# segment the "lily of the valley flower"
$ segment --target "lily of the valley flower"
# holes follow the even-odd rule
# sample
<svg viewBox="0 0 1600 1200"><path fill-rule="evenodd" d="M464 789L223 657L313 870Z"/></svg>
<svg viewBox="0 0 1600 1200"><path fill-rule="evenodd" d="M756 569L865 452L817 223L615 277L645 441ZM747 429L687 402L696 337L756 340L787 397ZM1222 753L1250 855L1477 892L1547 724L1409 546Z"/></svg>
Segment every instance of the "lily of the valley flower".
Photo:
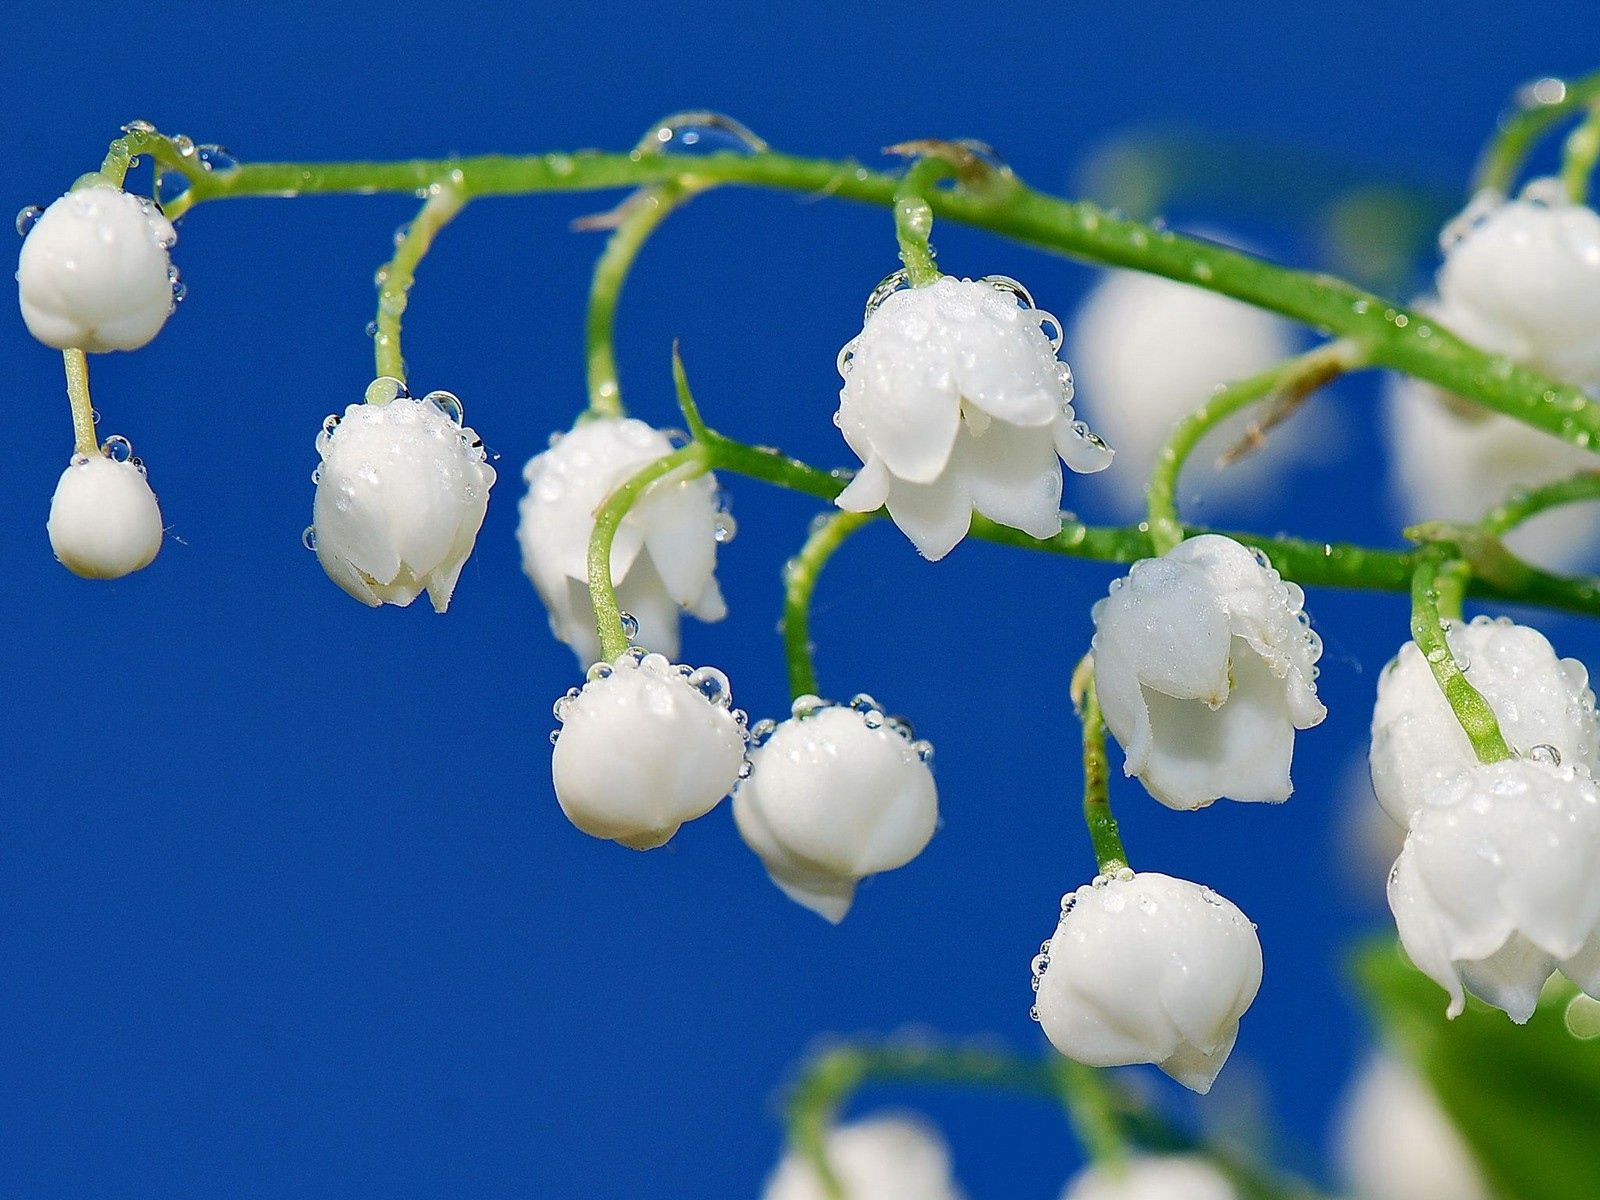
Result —
<svg viewBox="0 0 1600 1200"><path fill-rule="evenodd" d="M1166 1156L1162 1157L1138 1157L1124 1163L1089 1167L1068 1184L1061 1200L1239 1200L1239 1192L1225 1175L1207 1160L1193 1156Z"/></svg>
<svg viewBox="0 0 1600 1200"><path fill-rule="evenodd" d="M1106 724L1124 748L1126 773L1139 779L1160 802L1174 809L1199 809L1224 796L1241 801L1282 802L1292 793L1290 774L1295 732L1318 724L1326 714L1315 689L1315 664L1322 646L1303 611L1303 591L1274 572L1263 555L1219 534L1191 537L1162 557L1138 561L1093 609L1095 680Z"/></svg>
<svg viewBox="0 0 1600 1200"><path fill-rule="evenodd" d="M1060 924L1035 961L1036 1015L1052 1044L1066 1057L1097 1068L1151 1062L1186 1087L1200 1093L1208 1092L1235 1044L1240 1020L1259 990L1263 969L1261 948L1253 925L1236 906L1210 889L1159 873L1123 871L1111 879L1103 876L1063 898Z"/></svg>
<svg viewBox="0 0 1600 1200"><path fill-rule="evenodd" d="M1345 1097L1335 1140L1342 1176L1355 1200L1490 1200L1490 1193L1482 1173L1459 1134L1424 1081L1406 1063L1385 1054L1366 1063Z"/></svg>
<svg viewBox="0 0 1600 1200"><path fill-rule="evenodd" d="M554 706L560 726L552 757L555 794L567 818L583 832L642 851L665 844L683 823L708 813L735 786L745 765L746 735L743 712L732 711L727 679L714 668L692 668L635 648L608 664L595 664L583 688L573 689Z"/></svg>
<svg viewBox="0 0 1600 1200"><path fill-rule="evenodd" d="M1600 788L1586 769L1554 764L1551 754L1537 754L1470 768L1433 790L1411 820L1410 831L1389 882L1389 899L1406 952L1417 967L1450 993L1449 1016L1461 1014L1467 991L1508 1013L1519 1025L1531 1017L1544 984L1558 968L1589 995L1600 998Z"/></svg>
<svg viewBox="0 0 1600 1200"><path fill-rule="evenodd" d="M827 1133L824 1154L847 1200L961 1200L962 1193L953 1176L949 1152L940 1134L923 1120L894 1116L880 1116L833 1128ZM789 1149L767 1181L762 1194L763 1200L833 1200L833 1196L809 1160L797 1149Z"/></svg>
<svg viewBox="0 0 1600 1200"><path fill-rule="evenodd" d="M1547 639L1536 629L1479 616L1466 625L1454 624L1446 633L1449 646L1465 674L1495 712L1502 733L1513 749L1524 753L1541 746L1554 750L1562 762L1593 771L1600 762L1600 723L1585 667L1575 659L1559 659ZM1476 765L1475 751L1415 643L1407 642L1380 675L1372 723L1370 762L1374 794L1394 820L1404 826L1430 795L1455 775Z"/></svg>
<svg viewBox="0 0 1600 1200"><path fill-rule="evenodd" d="M488 494L496 475L474 430L462 426L459 400L444 391L415 399L397 387L399 394L383 403L352 403L341 418L330 415L316 441L321 463L317 470L313 525L307 535L329 577L356 599L375 608L385 603L407 606L426 589L435 610L444 613L486 513Z"/></svg>
<svg viewBox="0 0 1600 1200"><path fill-rule="evenodd" d="M870 697L857 696L850 706L825 704L809 696L796 703L796 715L772 728L754 730L750 775L738 784L733 797L734 818L745 842L760 857L774 883L791 899L837 924L850 908L859 879L905 865L924 850L938 824L937 791L927 761L932 748L916 740L909 726L884 714Z"/></svg>
<svg viewBox="0 0 1600 1200"><path fill-rule="evenodd" d="M51 503L46 529L56 558L72 572L84 578L115 579L146 567L159 551L163 536L162 517L142 464L98 454L75 457L59 478Z"/></svg>
<svg viewBox="0 0 1600 1200"><path fill-rule="evenodd" d="M1025 290L1011 280L966 280L945 276L926 286L893 291L869 310L863 331L840 352L843 383L836 423L864 466L836 501L845 510L867 512L883 507L926 558L941 559L967 534L973 512L1042 539L1061 531L1061 461L1080 473L1103 470L1111 461L1112 451L1074 416L1070 370L1056 357L1057 345L1041 326L1056 319L1035 308Z"/></svg>
<svg viewBox="0 0 1600 1200"><path fill-rule="evenodd" d="M519 505L518 536L525 570L548 610L551 631L588 665L601 655L588 583L587 554L597 510L616 488L646 465L673 452L667 436L640 420L613 418L587 421L552 439L550 448L529 461L523 473L529 489ZM611 550L611 569L620 607L638 622L637 641L673 658L678 654L680 609L706 621L722 620L727 611L714 574L718 542L725 541L732 524L718 506L716 478L708 475L652 487L627 513L617 530Z"/></svg>
<svg viewBox="0 0 1600 1200"><path fill-rule="evenodd" d="M57 199L40 216L23 243L18 266L19 299L25 323L35 338L53 348L98 352L139 349L157 334L174 308L174 278L169 251L178 239L172 225L150 201L107 184L79 188Z"/></svg>

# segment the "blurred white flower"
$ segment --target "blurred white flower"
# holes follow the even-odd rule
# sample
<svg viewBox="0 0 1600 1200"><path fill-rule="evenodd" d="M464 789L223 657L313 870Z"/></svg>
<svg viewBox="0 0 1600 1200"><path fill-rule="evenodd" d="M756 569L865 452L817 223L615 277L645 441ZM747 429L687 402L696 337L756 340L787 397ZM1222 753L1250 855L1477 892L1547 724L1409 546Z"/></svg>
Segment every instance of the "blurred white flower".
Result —
<svg viewBox="0 0 1600 1200"><path fill-rule="evenodd" d="M1063 898L1060 924L1035 961L1036 1014L1051 1043L1066 1057L1095 1068L1150 1062L1192 1091L1207 1093L1235 1045L1240 1019L1258 992L1264 965L1255 927L1236 906L1207 887L1158 873L1123 871L1110 878L1103 876Z"/></svg>
<svg viewBox="0 0 1600 1200"><path fill-rule="evenodd" d="M863 331L840 351L839 368L844 380L836 423L864 465L836 502L847 511L869 512L883 507L927 559L941 559L967 534L973 511L1039 539L1060 532L1061 460L1078 472L1100 471L1111 463L1111 450L1074 415L1070 369L1056 358L1057 344L1040 327L1056 318L1037 309L1022 286L1006 279L965 280L944 276L928 286L891 291L869 308Z"/></svg>
<svg viewBox="0 0 1600 1200"><path fill-rule="evenodd" d="M826 1137L825 1154L847 1200L961 1200L962 1194L953 1176L948 1148L937 1131L921 1120L904 1117L881 1116L833 1128ZM833 1200L811 1163L798 1150L789 1149L768 1179L762 1194L763 1200Z"/></svg>
<svg viewBox="0 0 1600 1200"><path fill-rule="evenodd" d="M1293 330L1282 318L1205 289L1136 271L1111 271L1093 288L1078 311L1068 340L1082 408L1097 430L1118 449L1119 458L1105 481L1125 511L1142 513L1147 479L1157 453L1178 420L1209 399L1216 386L1252 376L1295 354L1297 347ZM1267 447L1208 479L1210 491L1259 486L1296 440L1292 426L1276 432ZM1207 440L1220 452L1240 436L1249 417L1226 423ZM1203 449L1192 457L1197 469L1214 457Z"/></svg>
<svg viewBox="0 0 1600 1200"><path fill-rule="evenodd" d="M1536 746L1551 746L1565 763L1592 771L1600 764L1600 723L1585 667L1575 659L1560 659L1539 630L1479 615L1466 625L1454 624L1445 633L1455 660L1495 713L1502 733L1513 749L1524 754ZM1473 748L1415 643L1408 641L1380 674L1372 722L1370 760L1373 791L1392 819L1404 826L1429 795L1456 774L1477 764Z"/></svg>
<svg viewBox="0 0 1600 1200"><path fill-rule="evenodd" d="M594 665L582 689L573 688L554 707L560 725L552 765L556 797L568 819L583 832L642 851L667 843L682 823L708 813L735 785L745 764L746 736L743 713L730 711L731 697L726 678L716 669L671 664L667 658L634 648L610 663Z"/></svg>
<svg viewBox="0 0 1600 1200"><path fill-rule="evenodd" d="M1206 1159L1193 1156L1165 1156L1161 1157L1136 1157L1122 1165L1090 1166L1069 1183L1061 1200L1239 1200L1239 1193L1227 1177Z"/></svg>
<svg viewBox="0 0 1600 1200"><path fill-rule="evenodd" d="M148 566L160 549L164 529L159 507L141 464L97 454L75 457L60 476L51 503L46 529L55 555L69 571L84 578L109 579L121 577Z"/></svg>
<svg viewBox="0 0 1600 1200"><path fill-rule="evenodd" d="M859 879L906 865L926 847L938 824L937 786L926 761L932 752L925 742L915 742L909 726L885 715L870 697L857 696L850 706L823 704L808 696L796 703L796 715L770 729L758 724L753 734L752 769L733 793L733 813L745 843L760 857L774 883L792 899L835 924L849 911Z"/></svg>
<svg viewBox="0 0 1600 1200"><path fill-rule="evenodd" d="M1360 1071L1343 1100L1334 1142L1344 1182L1357 1200L1490 1200L1490 1191L1461 1136L1453 1126L1424 1081L1408 1065L1390 1055L1381 1055L1370 1060Z"/></svg>
<svg viewBox="0 0 1600 1200"><path fill-rule="evenodd" d="M1138 777L1155 798L1173 809L1196 809L1224 796L1243 801L1283 802L1291 793L1290 768L1296 731L1317 725L1326 715L1314 683L1321 643L1303 610L1303 591L1274 572L1264 556L1223 535L1207 534L1188 539L1162 557L1138 561L1093 608L1095 680L1106 724L1125 750L1125 773Z"/></svg>
<svg viewBox="0 0 1600 1200"><path fill-rule="evenodd" d="M341 417L329 416L319 434L313 524L306 534L328 576L353 597L375 608L384 603L406 606L426 589L435 610L444 613L485 516L489 491L497 477L474 430L462 426L459 400L441 391L420 399L407 395L402 392L385 403L352 403Z"/></svg>
<svg viewBox="0 0 1600 1200"><path fill-rule="evenodd" d="M1432 791L1411 820L1410 832L1390 880L1389 897L1404 948L1414 964L1450 994L1449 1016L1462 1013L1466 991L1503 1010L1519 1025L1531 1017L1544 984L1558 968L1588 994L1600 998L1600 789L1588 772L1532 755L1468 769Z"/></svg>
<svg viewBox="0 0 1600 1200"><path fill-rule="evenodd" d="M606 418L585 421L566 434L553 436L549 449L529 460L523 472L528 489L519 506L518 536L526 572L547 608L552 634L575 650L582 666L596 661L601 654L588 584L587 553L597 511L614 490L644 467L674 451L666 435L638 419ZM671 658L678 654L680 608L705 621L721 621L727 611L714 574L718 542L727 540L733 523L719 508L716 479L708 474L674 483L657 483L630 509L616 531L611 553L612 575L620 607L638 622L636 641Z"/></svg>
<svg viewBox="0 0 1600 1200"><path fill-rule="evenodd" d="M150 201L106 184L79 188L57 199L39 217L22 244L17 275L22 316L32 335L49 347L96 352L139 349L160 331L174 306L174 281L169 251L178 239L172 225Z"/></svg>

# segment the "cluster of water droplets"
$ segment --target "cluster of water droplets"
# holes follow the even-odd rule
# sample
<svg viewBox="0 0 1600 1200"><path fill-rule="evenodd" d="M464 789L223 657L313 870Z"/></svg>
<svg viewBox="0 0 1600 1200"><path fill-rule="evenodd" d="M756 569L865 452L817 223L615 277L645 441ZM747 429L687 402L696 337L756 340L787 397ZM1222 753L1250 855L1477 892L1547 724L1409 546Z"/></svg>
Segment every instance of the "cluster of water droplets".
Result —
<svg viewBox="0 0 1600 1200"><path fill-rule="evenodd" d="M921 762L931 767L935 750L928 740L918 738L914 727L908 718L888 713L883 705L867 693L858 693L845 703L807 693L794 698L789 715L794 719L804 720L828 709L848 709L858 714L864 726L871 730L887 729L900 738ZM780 723L769 718L758 722L750 729L751 748L760 748L774 733Z"/></svg>
<svg viewBox="0 0 1600 1200"><path fill-rule="evenodd" d="M180 159L206 173L225 173L236 169L239 164L235 156L222 145L214 143L196 143L191 137L182 134L162 135L154 124L145 120L134 120L122 126L124 134L163 137ZM192 184L191 172L181 169L167 168L157 161L154 181L155 199L160 205L170 204L188 191ZM130 168L140 165L140 157L136 155L129 159Z"/></svg>
<svg viewBox="0 0 1600 1200"><path fill-rule="evenodd" d="M114 462L129 464L142 475L147 475L147 469L142 459L135 455L131 441L123 435L115 434L106 438L99 447L100 455ZM73 466L82 466L90 461L90 456L83 454L74 454L70 461Z"/></svg>
<svg viewBox="0 0 1600 1200"><path fill-rule="evenodd" d="M1059 921L1064 923L1086 892L1097 891L1103 892L1112 882L1124 883L1133 880L1135 872L1124 865L1113 872L1097 874L1089 884L1064 894L1060 898ZM1042 942L1030 965L1032 992L1037 993L1050 966L1053 937ZM1102 902L1109 908L1120 908L1123 900L1119 894L1112 893L1102 896ZM1041 1019L1036 1005L1029 1008L1029 1016L1036 1023ZM1221 904L1220 898L1208 888L1204 890L1211 902Z"/></svg>

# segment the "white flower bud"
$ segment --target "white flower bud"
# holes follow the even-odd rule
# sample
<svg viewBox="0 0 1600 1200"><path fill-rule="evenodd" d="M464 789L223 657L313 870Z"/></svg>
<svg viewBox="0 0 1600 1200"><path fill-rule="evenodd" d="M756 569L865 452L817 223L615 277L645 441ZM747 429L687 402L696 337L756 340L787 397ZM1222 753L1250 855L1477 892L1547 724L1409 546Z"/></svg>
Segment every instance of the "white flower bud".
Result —
<svg viewBox="0 0 1600 1200"><path fill-rule="evenodd" d="M1241 801L1282 802L1292 793L1290 774L1295 732L1318 724L1326 714L1313 682L1321 644L1302 608L1303 591L1274 572L1263 555L1221 535L1206 534L1186 540L1163 557L1138 561L1093 609L1095 680L1106 724L1125 750L1125 773L1137 777L1158 801L1174 809L1196 809L1225 796Z"/></svg>
<svg viewBox="0 0 1600 1200"><path fill-rule="evenodd" d="M46 529L56 558L73 573L84 578L117 579L146 567L158 553L163 537L162 517L142 464L99 454L75 457L60 476L52 501Z"/></svg>
<svg viewBox="0 0 1600 1200"><path fill-rule="evenodd" d="M1532 756L1473 767L1433 790L1412 818L1410 831L1389 882L1389 898L1404 948L1414 964L1450 994L1449 1016L1461 1014L1467 991L1508 1013L1519 1025L1531 1017L1544 984L1558 968L1587 993L1600 999L1600 789L1588 772Z"/></svg>
<svg viewBox="0 0 1600 1200"><path fill-rule="evenodd" d="M1558 659L1548 640L1536 629L1482 616L1465 625L1453 624L1445 636L1456 661L1496 715L1503 737L1521 754L1541 745L1553 749L1564 763L1593 771L1600 763L1600 723L1585 667L1575 659ZM1374 792L1392 819L1405 826L1429 794L1460 772L1477 765L1476 753L1415 643L1407 641L1379 677L1369 758Z"/></svg>
<svg viewBox="0 0 1600 1200"><path fill-rule="evenodd" d="M375 608L384 603L407 606L425 589L436 611L444 613L485 516L489 490L497 477L474 430L461 425L459 400L442 391L418 400L402 393L388 402L350 404L342 418L329 417L316 441L322 464L317 468L313 523L307 538L331 579L356 599Z"/></svg>
<svg viewBox="0 0 1600 1200"><path fill-rule="evenodd" d="M529 460L523 472L529 490L520 502L518 535L525 570L546 606L554 637L572 647L584 665L601 655L588 583L587 553L597 511L616 489L645 466L674 451L666 435L637 419L606 418L585 421L566 434L553 436L549 449ZM708 622L722 620L727 611L714 574L719 541L726 541L734 525L718 507L716 478L708 474L670 484L657 483L630 509L616 531L611 554L612 575L620 607L638 622L636 640L672 658L678 654L680 609Z"/></svg>
<svg viewBox="0 0 1600 1200"><path fill-rule="evenodd" d="M1375 1058L1363 1067L1344 1099L1334 1141L1344 1181L1356 1200L1490 1200L1489 1188L1466 1145L1427 1086L1406 1063L1386 1055Z"/></svg>
<svg viewBox="0 0 1600 1200"><path fill-rule="evenodd" d="M1041 539L1060 532L1061 459L1076 472L1100 471L1111 463L1111 450L1073 415L1071 371L1055 357L1059 341L1044 334L1042 323L1059 328L1054 316L1036 309L1022 287L1009 280L963 280L945 276L927 286L893 291L870 309L862 332L839 353L843 381L836 423L864 465L836 502L847 511L868 512L883 507L927 559L941 559L967 534L973 512Z"/></svg>
<svg viewBox="0 0 1600 1200"><path fill-rule="evenodd" d="M1119 1166L1091 1166L1074 1179L1063 1194L1062 1200L1239 1200L1239 1193L1227 1177L1207 1159L1190 1156L1166 1156L1162 1157L1137 1157Z"/></svg>
<svg viewBox="0 0 1600 1200"><path fill-rule="evenodd" d="M881 1116L833 1128L825 1141L825 1155L848 1200L961 1200L962 1193L954 1179L948 1150L937 1131L917 1118ZM833 1200L811 1163L799 1150L789 1149L770 1176L763 1191L763 1200Z"/></svg>
<svg viewBox="0 0 1600 1200"><path fill-rule="evenodd" d="M57 199L42 213L22 244L17 275L22 314L31 334L49 347L97 352L138 349L148 343L160 330L174 307L174 285L169 250L177 239L172 225L151 202L106 184L79 188Z"/></svg>
<svg viewBox="0 0 1600 1200"><path fill-rule="evenodd" d="M926 847L938 823L937 791L926 760L927 744L913 742L910 728L899 722L889 723L870 698L862 696L850 706L831 705L807 709L766 733L756 732L750 774L734 789L733 811L740 834L765 865L774 883L796 902L836 924L849 911L859 879L907 864Z"/></svg>
<svg viewBox="0 0 1600 1200"><path fill-rule="evenodd" d="M1151 1062L1192 1091L1207 1093L1234 1046L1241 1018L1259 990L1264 965L1255 927L1236 906L1207 887L1158 873L1124 871L1109 879L1103 876L1063 898L1061 921L1035 963L1036 1015L1052 1044L1066 1057L1095 1068Z"/></svg>
<svg viewBox="0 0 1600 1200"><path fill-rule="evenodd" d="M1296 353L1296 341L1290 326L1282 318L1210 291L1137 271L1108 271L1079 308L1069 340L1082 411L1118 450L1117 468L1105 480L1124 509L1142 512L1149 471L1176 422L1206 401L1216 386L1257 374ZM1209 492L1235 491L1260 486L1275 460L1281 466L1287 448L1295 444L1297 425L1291 424L1275 432L1269 446L1205 480ZM1247 417L1217 429L1192 460L1197 469L1216 456L1205 448L1225 449L1241 436Z"/></svg>
<svg viewBox="0 0 1600 1200"><path fill-rule="evenodd" d="M1444 262L1437 275L1441 322L1466 340L1488 351L1506 354L1535 369L1581 386L1600 380L1600 214L1569 201L1559 180L1533 180L1518 200L1495 204L1476 199L1470 209L1448 227L1443 238Z"/></svg>
<svg viewBox="0 0 1600 1200"><path fill-rule="evenodd" d="M742 714L730 711L731 695L724 675L711 667L695 669L635 648L617 658L614 664L595 664L582 690L574 688L555 704L555 715L561 724L553 755L553 777L557 799L568 819L583 832L641 850L656 848L669 840L683 823L708 813L735 785L745 764L746 735Z"/></svg>

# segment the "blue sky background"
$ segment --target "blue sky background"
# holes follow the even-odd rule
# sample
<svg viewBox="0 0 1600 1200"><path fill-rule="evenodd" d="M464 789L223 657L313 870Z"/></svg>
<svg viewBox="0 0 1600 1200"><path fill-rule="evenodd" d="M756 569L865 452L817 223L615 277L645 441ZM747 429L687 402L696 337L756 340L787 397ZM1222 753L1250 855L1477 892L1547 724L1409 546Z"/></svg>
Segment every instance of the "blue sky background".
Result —
<svg viewBox="0 0 1600 1200"><path fill-rule="evenodd" d="M0 1194L22 1197L751 1197L777 1150L780 1085L815 1035L924 1027L1035 1051L1027 967L1064 891L1089 876L1065 683L1111 569L970 545L931 567L886 526L857 538L825 577L816 624L824 686L838 695L869 689L935 741L946 826L916 865L871 884L838 930L780 897L720 810L648 856L582 837L561 818L548 785L549 702L577 678L520 570L514 537L521 464L580 407L583 293L599 239L566 229L602 196L483 201L455 223L424 267L405 330L414 384L457 391L501 470L486 525L449 613L363 609L329 583L299 541L310 514L314 433L370 380L371 277L413 202L391 197L208 205L184 223L178 255L191 298L151 348L94 362L103 434L125 433L149 465L170 533L153 568L113 585L79 582L52 561L42 522L71 441L58 357L0 318L4 761L0 867ZM1251 5L661 4L269 7L221 1L167 12L96 3L18 8L0 50L1 203L44 203L97 161L121 122L140 116L256 160L628 146L658 115L689 106L727 110L786 150L873 156L882 144L927 135L984 137L1036 185L1065 188L1088 151L1126 128L1180 125L1316 152L1456 190L1505 95L1527 76L1588 70L1580 4ZM1363 1032L1339 971L1340 942L1372 920L1339 843L1341 798L1367 719L1376 670L1405 634L1400 600L1313 593L1330 720L1303 739L1292 803L1173 815L1127 787L1117 794L1135 862L1212 883L1260 922L1267 981L1205 1120L1271 1111L1294 1162L1313 1155ZM621 311L623 384L639 416L670 421L669 346L679 336L703 407L727 431L832 465L849 459L832 426L836 349L856 330L863 296L895 263L883 212L731 191L696 201L648 249ZM786 705L777 641L778 571L814 510L809 502L733 480L740 535L722 559L732 618L689 634L688 655L724 666L754 716ZM1325 458L1249 510L1194 501L1197 514L1258 528L1393 543L1370 387L1349 386ZM973 1197L1053 1198L1078 1155L1058 1115L1031 1100L874 1093L924 1106L946 1125ZM1022 277L1047 309L1070 311L1091 273L966 231L937 231L947 270ZM1311 250L1254 217L1215 208L1174 215L1240 229L1294 262ZM1562 652L1594 656L1593 630L1545 620ZM1101 513L1092 482L1074 481L1068 505Z"/></svg>

